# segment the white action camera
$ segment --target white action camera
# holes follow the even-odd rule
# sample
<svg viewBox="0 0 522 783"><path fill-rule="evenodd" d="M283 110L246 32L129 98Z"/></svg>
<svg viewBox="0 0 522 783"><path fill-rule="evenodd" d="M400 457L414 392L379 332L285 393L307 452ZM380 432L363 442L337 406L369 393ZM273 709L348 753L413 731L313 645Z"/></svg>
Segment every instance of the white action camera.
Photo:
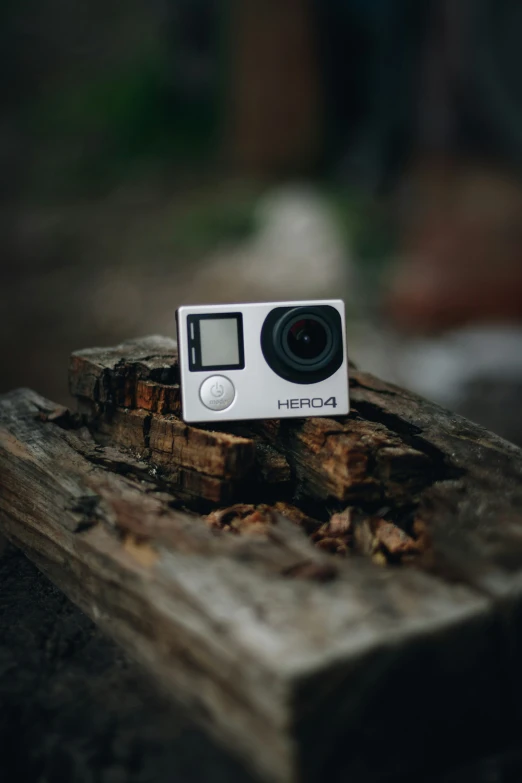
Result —
<svg viewBox="0 0 522 783"><path fill-rule="evenodd" d="M311 301L218 305L182 306L177 312L178 343L181 383L182 417L187 422L212 422L253 419L343 415L349 412L347 361L345 339L344 304L341 300Z"/></svg>

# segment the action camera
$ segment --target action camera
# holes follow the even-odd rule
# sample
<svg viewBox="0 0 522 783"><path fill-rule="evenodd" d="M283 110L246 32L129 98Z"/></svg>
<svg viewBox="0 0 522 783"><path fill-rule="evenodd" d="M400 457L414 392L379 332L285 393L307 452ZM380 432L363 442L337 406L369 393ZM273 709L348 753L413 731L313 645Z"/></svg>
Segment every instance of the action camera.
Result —
<svg viewBox="0 0 522 783"><path fill-rule="evenodd" d="M181 382L182 415L185 422L209 422L271 418L344 415L349 411L347 363L345 338L344 303L340 300L220 305L184 306L177 311L178 345Z"/></svg>

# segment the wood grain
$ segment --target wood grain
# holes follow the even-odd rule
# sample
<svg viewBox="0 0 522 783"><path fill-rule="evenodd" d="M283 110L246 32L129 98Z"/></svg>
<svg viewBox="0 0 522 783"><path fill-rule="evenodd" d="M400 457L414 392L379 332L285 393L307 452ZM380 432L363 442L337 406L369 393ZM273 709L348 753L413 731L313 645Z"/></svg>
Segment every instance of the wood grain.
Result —
<svg viewBox="0 0 522 783"><path fill-rule="evenodd" d="M217 429L185 425L174 412L177 380L175 344L163 338L149 338L115 347L78 352L71 359L71 388L79 399L79 413L71 413L27 390L13 392L0 399L0 524L3 534L17 545L88 614L143 664L161 688L184 700L196 717L269 781L361 780L382 782L419 776L472 753L478 742L484 751L520 731L519 619L522 603L522 452L499 438L413 395L357 371L351 372L353 410L349 417L236 424Z"/></svg>

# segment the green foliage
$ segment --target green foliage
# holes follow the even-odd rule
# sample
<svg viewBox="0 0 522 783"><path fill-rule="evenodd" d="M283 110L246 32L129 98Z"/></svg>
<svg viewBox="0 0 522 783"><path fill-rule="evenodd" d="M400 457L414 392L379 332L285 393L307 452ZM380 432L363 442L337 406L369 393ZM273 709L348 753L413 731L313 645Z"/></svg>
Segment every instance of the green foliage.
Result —
<svg viewBox="0 0 522 783"><path fill-rule="evenodd" d="M375 202L367 202L360 194L345 189L329 191L329 197L332 207L347 243L352 249L357 259L378 269L383 264L387 262L393 252L395 241L394 232L390 221L387 217L384 209L379 207Z"/></svg>
<svg viewBox="0 0 522 783"><path fill-rule="evenodd" d="M37 194L101 191L122 179L138 174L144 169L196 160L199 164L208 158L214 122L212 105L186 106L174 97L168 83L169 62L161 50L136 58L111 70L89 74L89 78L80 81L76 76L49 91L39 100L30 104L26 110L26 125L34 140L35 158L30 189Z"/></svg>
<svg viewBox="0 0 522 783"><path fill-rule="evenodd" d="M255 230L255 209L258 197L257 192L231 189L228 193L215 193L212 198L198 201L188 209L173 214L168 229L172 251L185 256L197 256L224 243L232 243L248 237Z"/></svg>

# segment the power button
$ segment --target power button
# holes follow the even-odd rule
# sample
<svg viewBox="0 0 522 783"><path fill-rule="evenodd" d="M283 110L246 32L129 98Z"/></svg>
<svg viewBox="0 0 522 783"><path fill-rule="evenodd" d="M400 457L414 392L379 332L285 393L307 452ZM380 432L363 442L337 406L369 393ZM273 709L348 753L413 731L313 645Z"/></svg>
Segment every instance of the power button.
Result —
<svg viewBox="0 0 522 783"><path fill-rule="evenodd" d="M230 380L224 376L217 375L207 378L202 384L199 392L201 401L207 408L217 411L221 411L229 407L232 403L235 397L235 390L234 386Z"/></svg>

